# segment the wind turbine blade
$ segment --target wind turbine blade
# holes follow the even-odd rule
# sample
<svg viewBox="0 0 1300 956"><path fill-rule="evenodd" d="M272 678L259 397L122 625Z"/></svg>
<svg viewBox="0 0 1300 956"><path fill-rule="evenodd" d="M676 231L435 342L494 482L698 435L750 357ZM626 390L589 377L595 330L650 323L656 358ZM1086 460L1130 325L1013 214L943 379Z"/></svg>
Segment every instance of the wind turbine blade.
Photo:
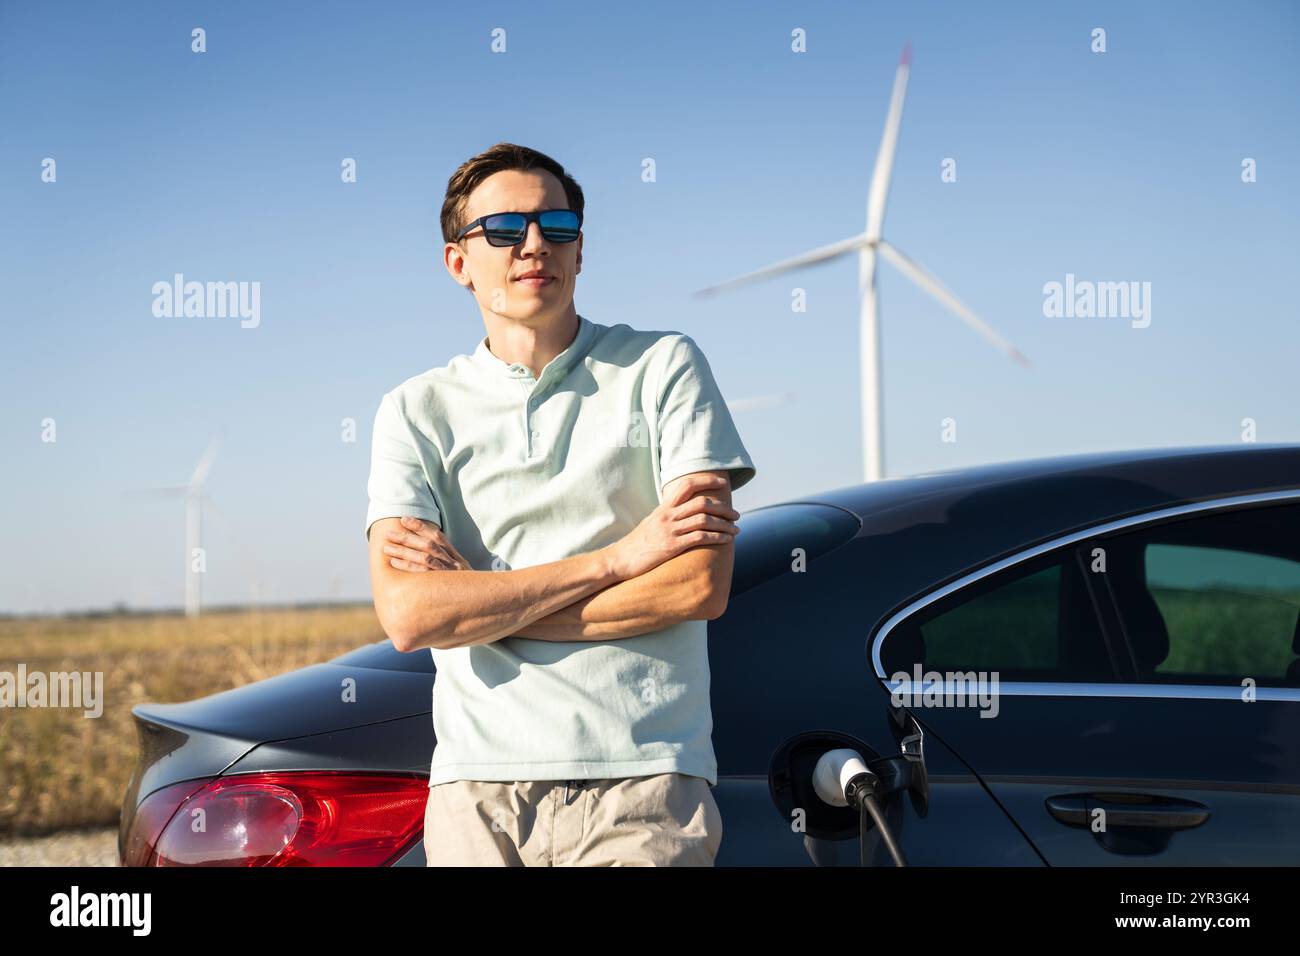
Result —
<svg viewBox="0 0 1300 956"><path fill-rule="evenodd" d="M162 497L183 497L189 493L189 486L182 485L164 486L150 488L139 488L127 489L122 493L133 496Z"/></svg>
<svg viewBox="0 0 1300 956"><path fill-rule="evenodd" d="M878 251L897 268L925 291L945 305L989 341L1025 367L1030 367L1030 362L1026 356L1004 339L963 304L932 275L920 265L896 248L882 240L877 245Z"/></svg>
<svg viewBox="0 0 1300 956"><path fill-rule="evenodd" d="M229 520L224 511L217 506L211 495L205 491L200 493L202 507L211 512L224 526L229 527Z"/></svg>
<svg viewBox="0 0 1300 956"><path fill-rule="evenodd" d="M190 484L201 488L211 468L220 444L220 438L213 438L198 464L190 480Z"/></svg>
<svg viewBox="0 0 1300 956"><path fill-rule="evenodd" d="M738 399L726 402L728 409L733 413L740 413L783 405L794 397L794 393L777 393L768 395Z"/></svg>
<svg viewBox="0 0 1300 956"><path fill-rule="evenodd" d="M830 260L858 249L867 243L863 233L844 240L824 246L788 259L783 260L755 271L696 292L695 297L704 297L721 291L797 268Z"/></svg>
<svg viewBox="0 0 1300 956"><path fill-rule="evenodd" d="M254 553L235 532L233 523L221 508L217 506L211 495L204 491L200 491L199 496L202 508L213 516L222 527L243 562L251 582L255 588L261 588L261 569Z"/></svg>
<svg viewBox="0 0 1300 956"><path fill-rule="evenodd" d="M897 69L889 109L868 193L866 234L869 239L879 239L881 235L893 165L901 124L901 120L910 68L911 49L908 43L904 48Z"/></svg>

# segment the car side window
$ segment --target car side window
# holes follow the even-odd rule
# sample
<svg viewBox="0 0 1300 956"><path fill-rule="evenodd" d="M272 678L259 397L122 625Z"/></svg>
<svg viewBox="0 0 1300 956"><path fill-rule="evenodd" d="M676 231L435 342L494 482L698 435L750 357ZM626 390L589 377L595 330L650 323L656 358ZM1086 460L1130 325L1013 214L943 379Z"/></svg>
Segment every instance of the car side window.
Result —
<svg viewBox="0 0 1300 956"><path fill-rule="evenodd" d="M1064 548L975 581L903 620L886 636L880 650L887 677L902 671L913 673L918 662L924 671L996 672L1000 681L1068 682L1102 682L1119 680L1104 639L1080 564L1072 548Z"/></svg>
<svg viewBox="0 0 1300 956"><path fill-rule="evenodd" d="M1106 574L1114 594L1123 630L1137 660L1139 680L1152 683L1237 684L1250 677L1257 686L1300 687L1300 505L1247 508L1182 519L1106 539L1099 544L1106 551Z"/></svg>

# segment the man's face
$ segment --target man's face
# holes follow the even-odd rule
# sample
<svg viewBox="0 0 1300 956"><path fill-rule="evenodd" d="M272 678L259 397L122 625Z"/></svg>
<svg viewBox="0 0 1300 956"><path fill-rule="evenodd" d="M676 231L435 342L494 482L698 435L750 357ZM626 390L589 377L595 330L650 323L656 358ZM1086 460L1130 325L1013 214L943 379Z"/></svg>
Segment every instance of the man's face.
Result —
<svg viewBox="0 0 1300 956"><path fill-rule="evenodd" d="M472 291L481 308L506 317L535 324L564 314L572 304L577 276L581 268L582 233L575 242L552 243L542 235L539 223L531 222L525 239L515 246L492 246L483 235L482 225L474 227L459 243L447 243L443 261L454 279ZM523 212L570 208L559 178L544 170L505 170L487 178L469 195L465 222L471 222L479 217L502 212ZM519 276L539 269L554 278L544 284L522 281Z"/></svg>

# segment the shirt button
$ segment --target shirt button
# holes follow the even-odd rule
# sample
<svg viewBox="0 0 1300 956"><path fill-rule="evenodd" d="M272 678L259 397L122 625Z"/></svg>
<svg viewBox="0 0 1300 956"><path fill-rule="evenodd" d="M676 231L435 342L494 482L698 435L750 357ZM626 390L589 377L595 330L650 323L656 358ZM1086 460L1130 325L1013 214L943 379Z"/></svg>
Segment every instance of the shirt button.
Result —
<svg viewBox="0 0 1300 956"><path fill-rule="evenodd" d="M535 430L533 430L531 434L532 438L536 439L540 437L540 435L539 431Z"/></svg>

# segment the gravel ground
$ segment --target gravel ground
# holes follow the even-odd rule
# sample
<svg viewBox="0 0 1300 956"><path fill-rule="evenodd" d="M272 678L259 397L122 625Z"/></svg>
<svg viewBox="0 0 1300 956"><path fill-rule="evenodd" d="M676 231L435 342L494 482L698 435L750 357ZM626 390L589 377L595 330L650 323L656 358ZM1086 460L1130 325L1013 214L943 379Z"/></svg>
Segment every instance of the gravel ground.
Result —
<svg viewBox="0 0 1300 956"><path fill-rule="evenodd" d="M43 837L0 840L0 866L117 866L117 828L111 827L98 829L65 832Z"/></svg>

